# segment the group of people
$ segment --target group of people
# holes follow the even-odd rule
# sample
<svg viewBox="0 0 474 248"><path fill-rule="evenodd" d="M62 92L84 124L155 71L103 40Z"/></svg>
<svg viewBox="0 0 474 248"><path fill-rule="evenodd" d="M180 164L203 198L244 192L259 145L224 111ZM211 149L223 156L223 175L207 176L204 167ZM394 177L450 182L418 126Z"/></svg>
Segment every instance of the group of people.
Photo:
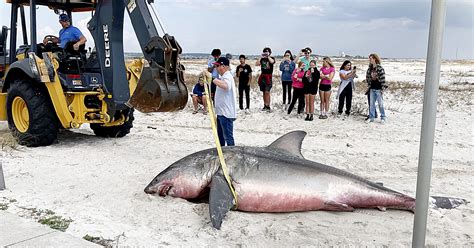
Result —
<svg viewBox="0 0 474 248"><path fill-rule="evenodd" d="M317 68L317 59L313 57L311 48L307 47L302 49L298 56L293 56L290 50L285 51L284 55L279 67L283 92L283 103L287 108L287 115L291 114L298 100L297 114L306 113L305 121L313 121L315 113L315 104L316 96L319 92L320 103L319 119L327 119L331 100L332 84L336 71L334 64L329 57L323 57L321 68ZM211 92L210 96L215 104L219 138L221 145L234 146L233 125L237 115L237 96L234 76L238 78L238 106L240 110L244 110L244 92L246 97L245 110L250 109L250 86L252 82L252 68L247 62L247 58L244 54L239 56L239 64L235 69L235 73L231 72L229 56L221 57L221 49L214 49L211 53L212 57L208 63L208 71L212 77L210 81L211 85ZM369 54L369 65L366 73L367 93L369 109L366 121L370 123L377 119L376 103L378 104L381 122L386 122L386 117L383 102L383 91L386 87L385 80L385 73L378 54ZM351 60L345 60L338 71L341 80L336 97L338 101L338 115L350 115L351 111L353 92L356 88L354 79L358 77L356 66L352 66ZM263 111L271 111L271 96L270 92L273 86L273 73L276 60L271 54L272 50L265 46L260 57L256 60L255 65L261 67L261 73L257 79L257 83L263 96ZM206 95L203 94L206 80L202 74L193 90L194 113L198 112L198 104L202 103L204 107L203 113L207 113Z"/></svg>

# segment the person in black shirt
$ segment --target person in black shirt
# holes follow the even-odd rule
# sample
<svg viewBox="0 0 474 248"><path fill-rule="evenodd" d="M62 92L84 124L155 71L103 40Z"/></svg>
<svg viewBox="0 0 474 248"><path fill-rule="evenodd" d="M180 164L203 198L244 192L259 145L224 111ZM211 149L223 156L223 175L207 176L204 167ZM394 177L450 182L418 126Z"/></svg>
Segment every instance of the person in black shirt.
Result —
<svg viewBox="0 0 474 248"><path fill-rule="evenodd" d="M258 84L260 89L263 93L264 106L262 110L266 111L270 111L270 91L272 87L272 79L273 67L275 62L275 58L271 56L271 50L269 47L265 47L262 54L260 58L258 58L256 62L256 66L261 66L261 74L258 79Z"/></svg>
<svg viewBox="0 0 474 248"><path fill-rule="evenodd" d="M248 110L250 106L250 84L252 80L252 68L247 64L246 63L246 58L243 54L239 56L240 63L241 64L237 66L236 71L236 76L238 77L239 81L239 109L243 111L243 94L245 90L246 104L246 110Z"/></svg>
<svg viewBox="0 0 474 248"><path fill-rule="evenodd" d="M383 92L387 87L385 83L385 72L381 64L381 60L377 54L369 54L369 67L366 74L366 82L368 83L369 89L370 102L369 107L369 118L366 123L374 122L375 116L375 106L376 102L378 103L380 114L381 119L381 123L385 123L386 119L385 111L384 109Z"/></svg>
<svg viewBox="0 0 474 248"><path fill-rule="evenodd" d="M305 119L307 121L313 121L315 97L318 91L318 86L320 77L320 73L316 67L316 61L311 59L310 64L310 68L306 71L302 81L303 81L304 87L303 91L304 91L306 109L306 113L307 115Z"/></svg>

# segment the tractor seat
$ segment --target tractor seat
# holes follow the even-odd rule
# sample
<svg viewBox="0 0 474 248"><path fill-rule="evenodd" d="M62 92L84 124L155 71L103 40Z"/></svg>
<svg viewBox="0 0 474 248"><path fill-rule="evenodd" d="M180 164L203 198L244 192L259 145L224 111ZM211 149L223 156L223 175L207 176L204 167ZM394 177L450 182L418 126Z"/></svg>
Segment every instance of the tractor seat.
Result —
<svg viewBox="0 0 474 248"><path fill-rule="evenodd" d="M71 41L66 44L66 46L63 50L62 54L58 54L60 61L59 71L64 73L71 74L79 74L84 71L84 66L86 62L86 54L87 52L85 48L85 44L80 46L78 51L74 50L73 45L77 42Z"/></svg>

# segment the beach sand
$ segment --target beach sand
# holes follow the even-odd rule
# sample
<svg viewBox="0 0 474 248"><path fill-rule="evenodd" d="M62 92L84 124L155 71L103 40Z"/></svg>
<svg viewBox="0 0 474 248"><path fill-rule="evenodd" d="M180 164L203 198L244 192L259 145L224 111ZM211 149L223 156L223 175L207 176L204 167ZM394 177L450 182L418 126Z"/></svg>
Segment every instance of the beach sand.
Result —
<svg viewBox="0 0 474 248"><path fill-rule="evenodd" d="M147 195L142 190L158 173L177 160L194 152L215 146L208 117L200 113L193 115L191 102L181 112L144 114L136 111L134 126L129 135L118 139L97 138L87 124L76 130L61 130L57 143L47 147L29 148L20 146L15 149L4 147L0 154L0 161L3 166L7 189L0 192L0 202L9 207L6 211L28 218L36 218L31 209L52 210L56 215L72 220L66 232L78 237L88 235L108 240L110 245L148 247L165 246L243 246L247 247L322 246L404 247L411 246L414 214L407 211L390 210L386 211L359 209L353 212L336 212L318 211L274 214L230 211L223 222L221 230L212 229L206 203L192 203L182 199ZM415 197L422 112L423 88L415 87L419 79L403 80L403 71L417 76L416 63L424 64L422 60L411 62L393 60L386 63L387 81L400 81L399 86L390 88L383 97L389 122L365 124L366 98L360 90L353 96L354 114L345 118L338 118L333 114L326 120L305 121L294 113L287 115L281 100L281 87L276 83L272 93L272 113L261 112L262 103L260 91L253 87L250 113L240 112L233 128L237 146L266 146L282 135L293 130L305 130L308 134L302 145L302 154L308 159L339 168L376 182L381 182L387 187ZM438 104L431 185L431 194L464 198L471 202L474 198L473 141L473 61L458 70L455 63L444 62ZM452 210L429 209L426 244L435 247L474 247L474 209L472 203ZM195 75L204 64L186 60L185 64ZM448 81L461 70L464 70L460 80ZM336 110L335 89L333 89L331 109ZM0 126L0 133L9 132L5 121ZM359 75L364 75L362 61L356 66L362 69ZM319 110L319 99L315 108Z"/></svg>

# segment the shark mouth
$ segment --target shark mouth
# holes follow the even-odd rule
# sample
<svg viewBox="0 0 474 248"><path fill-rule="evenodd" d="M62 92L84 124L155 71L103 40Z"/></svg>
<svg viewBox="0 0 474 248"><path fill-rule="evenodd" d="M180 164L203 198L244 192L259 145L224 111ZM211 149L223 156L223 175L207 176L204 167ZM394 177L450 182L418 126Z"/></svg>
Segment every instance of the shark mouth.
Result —
<svg viewBox="0 0 474 248"><path fill-rule="evenodd" d="M159 196L166 196L168 195L170 190L173 187L170 185L165 185L160 189L159 194Z"/></svg>

